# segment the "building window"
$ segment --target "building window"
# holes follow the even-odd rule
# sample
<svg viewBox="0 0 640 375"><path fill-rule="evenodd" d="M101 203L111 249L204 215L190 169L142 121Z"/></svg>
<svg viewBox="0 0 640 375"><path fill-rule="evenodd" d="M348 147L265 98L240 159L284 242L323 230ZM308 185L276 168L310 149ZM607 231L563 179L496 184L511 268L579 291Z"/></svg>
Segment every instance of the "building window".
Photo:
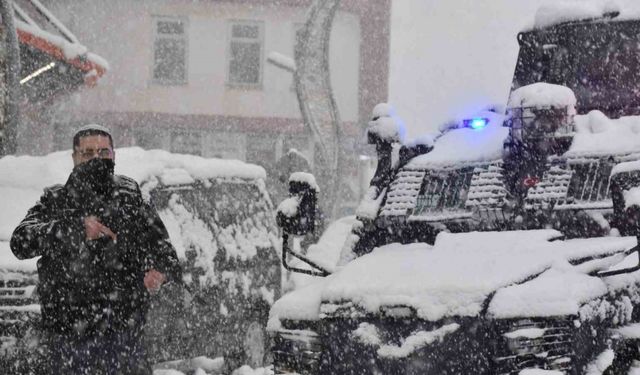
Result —
<svg viewBox="0 0 640 375"><path fill-rule="evenodd" d="M154 17L154 32L155 30L153 61L153 82L158 84L169 85L178 85L186 83L186 57L187 49L186 20L182 18L168 17Z"/></svg>
<svg viewBox="0 0 640 375"><path fill-rule="evenodd" d="M230 41L228 57L228 84L234 86L244 86L253 87L260 86L262 81L263 28L262 22L242 21L232 21L230 24Z"/></svg>
<svg viewBox="0 0 640 375"><path fill-rule="evenodd" d="M183 154L202 155L202 137L200 133L196 132L188 132L173 132L171 136L171 152L176 153Z"/></svg>

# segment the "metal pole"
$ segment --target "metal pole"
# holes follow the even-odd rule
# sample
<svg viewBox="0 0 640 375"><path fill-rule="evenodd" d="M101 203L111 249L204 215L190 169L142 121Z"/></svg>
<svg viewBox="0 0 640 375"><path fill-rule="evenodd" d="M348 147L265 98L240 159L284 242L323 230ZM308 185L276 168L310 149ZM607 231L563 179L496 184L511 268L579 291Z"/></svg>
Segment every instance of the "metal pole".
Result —
<svg viewBox="0 0 640 375"><path fill-rule="evenodd" d="M18 127L20 122L19 115L20 86L19 79L21 68L19 42L14 21L13 0L0 0L0 14L4 35L5 61L4 68L5 72L4 93L3 123L0 124L0 156L16 153L17 148L17 139Z"/></svg>

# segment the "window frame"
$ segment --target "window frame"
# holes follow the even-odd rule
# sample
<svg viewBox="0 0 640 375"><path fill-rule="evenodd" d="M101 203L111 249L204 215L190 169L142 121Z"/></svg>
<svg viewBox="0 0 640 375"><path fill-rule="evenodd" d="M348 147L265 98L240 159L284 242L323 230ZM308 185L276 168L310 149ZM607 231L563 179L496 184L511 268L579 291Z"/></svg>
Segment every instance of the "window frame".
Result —
<svg viewBox="0 0 640 375"><path fill-rule="evenodd" d="M198 130L186 128L182 129L175 129L171 130L170 134L169 145L169 149L171 153L191 155L202 156L203 154L203 133ZM188 140L191 145L191 141L196 141L192 144L197 147L196 152L189 152L192 150L182 150L176 149L175 139L180 136L182 136L188 139ZM181 146L185 146L184 142Z"/></svg>
<svg viewBox="0 0 640 375"><path fill-rule="evenodd" d="M265 38L265 23L261 20L237 19L231 19L227 21L226 66L225 72L226 78L226 84L227 88L238 89L247 89L260 90L263 88L264 72ZM230 72L232 56L231 47L232 44L235 40L248 42L254 40L259 42L260 49L258 73L258 82L254 83L234 82L231 79L231 72ZM258 26L259 34L258 39L240 38L233 37L233 25L245 25Z"/></svg>
<svg viewBox="0 0 640 375"><path fill-rule="evenodd" d="M185 86L188 84L189 68L189 21L187 16L182 16L152 15L152 43L151 60L150 81L153 85L164 86ZM184 40L184 76L182 80L175 80L177 81L156 78L155 74L156 66L155 53L156 55L156 43L159 38L165 39ZM158 34L158 22L163 20L168 21L180 21L183 25L183 33L181 37L179 37L169 34Z"/></svg>

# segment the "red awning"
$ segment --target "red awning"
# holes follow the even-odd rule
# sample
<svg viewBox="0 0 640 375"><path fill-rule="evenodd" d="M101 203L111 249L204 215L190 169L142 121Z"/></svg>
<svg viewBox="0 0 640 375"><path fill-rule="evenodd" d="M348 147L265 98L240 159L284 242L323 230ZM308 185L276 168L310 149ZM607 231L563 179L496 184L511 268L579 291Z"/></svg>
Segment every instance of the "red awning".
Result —
<svg viewBox="0 0 640 375"><path fill-rule="evenodd" d="M14 7L16 18L16 26L18 37L21 47L27 46L40 51L54 59L72 66L84 73L84 83L93 87L99 78L103 76L108 69L108 62L101 57L88 51L68 29L46 8L37 0L14 0ZM23 80L40 74L54 65L51 64L30 72L26 72L26 77L22 77Z"/></svg>

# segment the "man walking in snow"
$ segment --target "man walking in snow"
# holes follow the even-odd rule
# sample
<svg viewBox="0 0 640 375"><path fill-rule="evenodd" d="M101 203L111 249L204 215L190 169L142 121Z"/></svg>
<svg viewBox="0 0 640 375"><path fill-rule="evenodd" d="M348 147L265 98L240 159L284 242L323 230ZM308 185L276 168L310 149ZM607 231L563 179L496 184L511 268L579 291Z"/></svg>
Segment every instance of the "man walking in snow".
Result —
<svg viewBox="0 0 640 375"><path fill-rule="evenodd" d="M151 371L142 342L142 333L150 293L157 291L165 281L180 280L181 273L175 251L169 241L167 232L155 210L144 201L137 183L130 178L114 174L115 157L112 137L108 129L98 125L88 125L78 130L73 139L73 169L65 185L57 185L47 188L38 203L28 211L27 215L15 230L11 239L11 248L16 257L23 259L39 256L38 265L39 282L38 293L40 299L44 337L47 355L43 370L45 374L76 375L120 374L127 375L150 375Z"/></svg>

